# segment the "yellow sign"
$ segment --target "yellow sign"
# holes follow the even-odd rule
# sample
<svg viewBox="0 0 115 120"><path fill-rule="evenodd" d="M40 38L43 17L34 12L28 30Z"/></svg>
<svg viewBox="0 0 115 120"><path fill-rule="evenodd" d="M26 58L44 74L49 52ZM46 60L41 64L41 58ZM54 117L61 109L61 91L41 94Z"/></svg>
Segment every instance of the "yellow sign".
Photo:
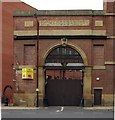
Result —
<svg viewBox="0 0 115 120"><path fill-rule="evenodd" d="M34 79L34 72L33 68L22 68L22 79Z"/></svg>

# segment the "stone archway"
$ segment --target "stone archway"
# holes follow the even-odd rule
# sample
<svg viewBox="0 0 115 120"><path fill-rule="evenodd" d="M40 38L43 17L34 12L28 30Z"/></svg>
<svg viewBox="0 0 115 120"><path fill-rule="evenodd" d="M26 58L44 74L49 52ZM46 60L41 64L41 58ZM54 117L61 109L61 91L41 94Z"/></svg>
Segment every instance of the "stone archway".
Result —
<svg viewBox="0 0 115 120"><path fill-rule="evenodd" d="M85 101L85 106L90 106L92 101L91 90L91 68L92 67L88 66L88 63L86 55L84 51L77 45L71 43L67 44L72 48L79 52L83 60L85 68L84 71L84 83L83 90L83 94ZM41 76L41 80L39 82L39 88L41 92L40 93L39 97L39 101L42 101L39 103L43 104L43 99L45 95L45 80L44 73L44 69L43 67L39 67L39 75ZM47 52L43 55L43 59L44 63L43 63L45 66L45 61L48 55L52 50L60 45L61 44L56 44L58 45L53 45L52 47L48 48Z"/></svg>

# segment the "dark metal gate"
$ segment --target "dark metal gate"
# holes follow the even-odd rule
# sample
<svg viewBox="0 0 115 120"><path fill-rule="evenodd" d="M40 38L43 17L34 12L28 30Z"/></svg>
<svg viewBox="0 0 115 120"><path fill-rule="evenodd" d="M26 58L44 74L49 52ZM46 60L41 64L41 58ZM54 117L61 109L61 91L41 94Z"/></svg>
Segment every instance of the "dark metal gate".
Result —
<svg viewBox="0 0 115 120"><path fill-rule="evenodd" d="M79 106L83 97L83 73L84 65L83 60L79 52L67 45L63 46L59 46L53 49L49 54L46 59L45 64L44 71L45 69L45 78L46 82L45 93L45 100L49 106ZM48 75L48 80L47 78Z"/></svg>
<svg viewBox="0 0 115 120"><path fill-rule="evenodd" d="M47 80L46 91L46 95L47 101L49 106L78 106L80 105L83 93L82 81L80 80Z"/></svg>

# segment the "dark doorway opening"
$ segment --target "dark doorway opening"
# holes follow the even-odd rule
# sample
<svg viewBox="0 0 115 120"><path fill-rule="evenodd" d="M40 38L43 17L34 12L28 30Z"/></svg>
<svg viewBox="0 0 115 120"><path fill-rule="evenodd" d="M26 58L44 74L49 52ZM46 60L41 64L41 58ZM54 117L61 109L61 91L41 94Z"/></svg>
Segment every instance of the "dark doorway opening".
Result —
<svg viewBox="0 0 115 120"><path fill-rule="evenodd" d="M101 105L102 99L102 89L94 89L94 105Z"/></svg>

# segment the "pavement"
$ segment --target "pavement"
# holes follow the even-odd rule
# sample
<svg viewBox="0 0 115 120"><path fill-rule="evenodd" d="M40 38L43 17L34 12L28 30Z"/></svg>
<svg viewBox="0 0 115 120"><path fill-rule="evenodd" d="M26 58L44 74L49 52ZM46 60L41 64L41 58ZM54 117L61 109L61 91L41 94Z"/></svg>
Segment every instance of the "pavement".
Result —
<svg viewBox="0 0 115 120"><path fill-rule="evenodd" d="M1 106L1 108L2 110L7 109L5 110L12 109L21 109L19 110L23 109L21 110L27 109L29 110L34 109L32 110L36 109L34 110L39 109L47 109L50 107L30 107L16 106ZM83 107L83 109L90 110L110 110L114 111L115 107L111 106L96 106L92 107ZM82 107L77 107L80 108ZM61 107L61 106L60 105L60 107Z"/></svg>
<svg viewBox="0 0 115 120"><path fill-rule="evenodd" d="M41 118L82 118L84 120L88 120L85 118L91 118L90 120L92 120L92 118L94 118L96 119L94 120L98 120L95 118L104 118L102 119L104 120L113 120L113 112L114 114L113 110L114 110L112 106L108 107L106 106L105 108L104 106L100 107L98 106L97 108L96 106L92 107L85 107L69 106L57 106L41 107L30 107L8 106L1 106L1 111L2 115L1 113L2 118L38 118L36 119ZM106 118L108 119L105 119Z"/></svg>

